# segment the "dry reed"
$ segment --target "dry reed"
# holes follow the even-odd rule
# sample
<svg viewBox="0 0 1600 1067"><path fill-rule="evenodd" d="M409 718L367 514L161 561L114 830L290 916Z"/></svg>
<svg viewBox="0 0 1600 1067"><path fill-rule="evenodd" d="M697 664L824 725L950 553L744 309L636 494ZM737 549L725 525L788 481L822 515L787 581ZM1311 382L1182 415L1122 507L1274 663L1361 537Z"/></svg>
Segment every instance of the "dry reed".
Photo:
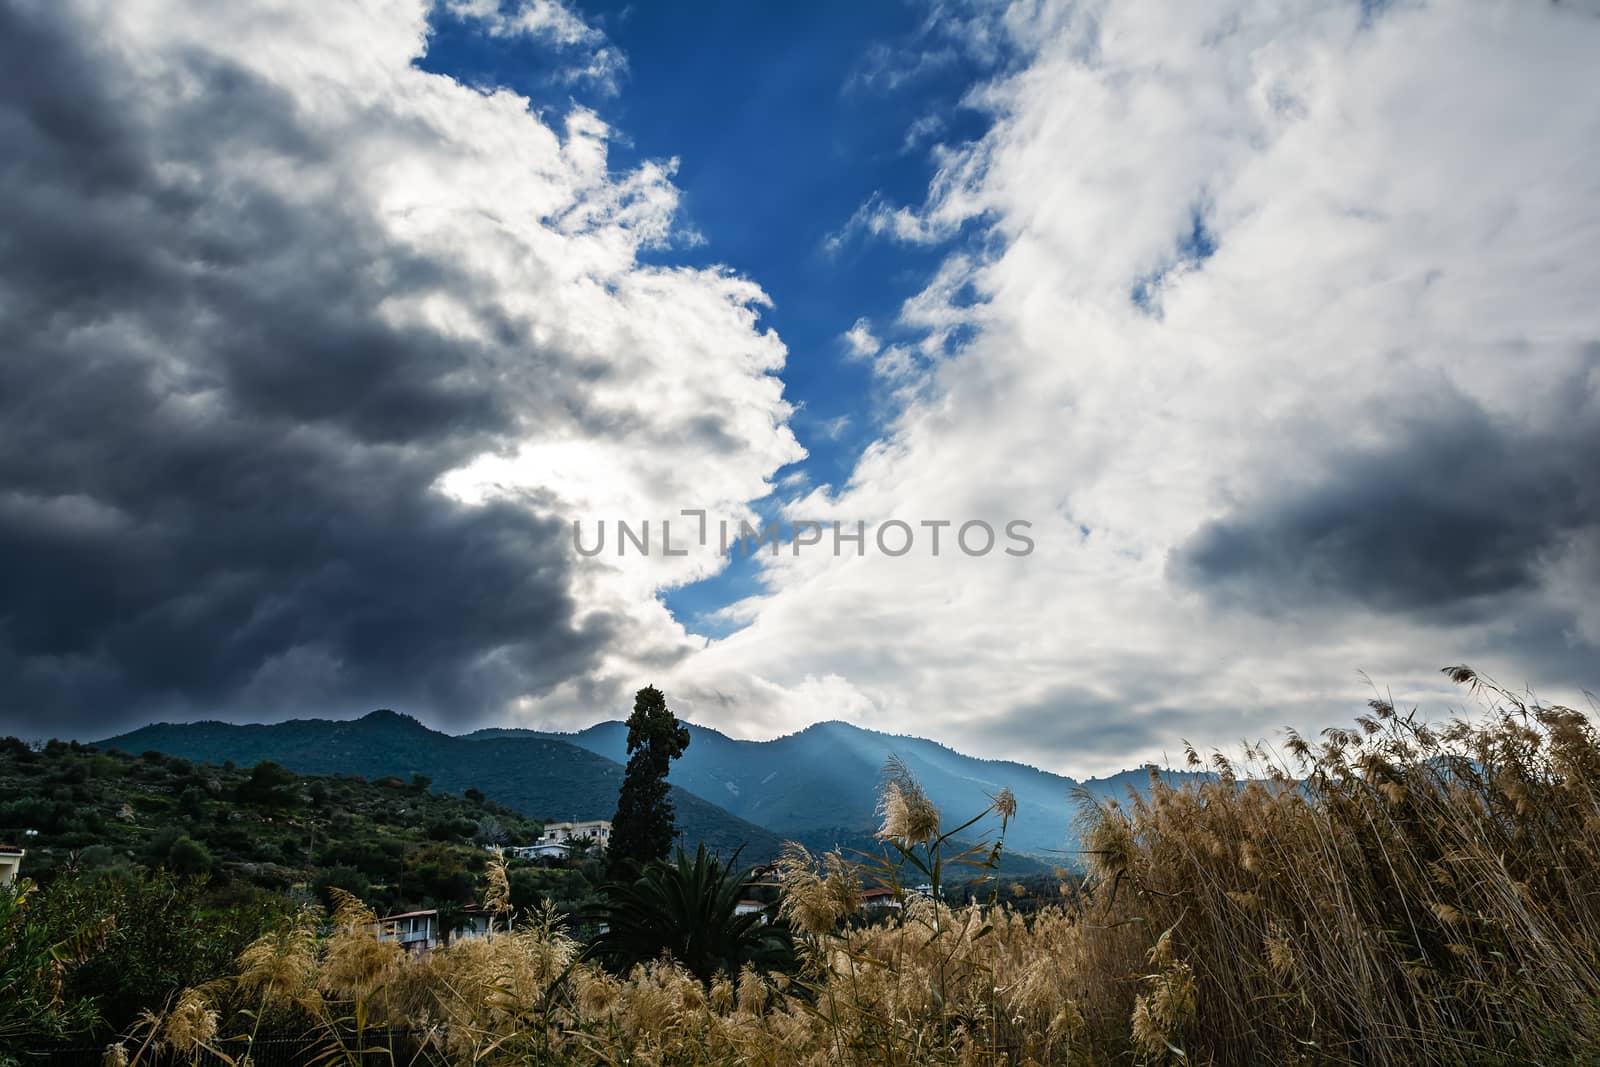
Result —
<svg viewBox="0 0 1600 1067"><path fill-rule="evenodd" d="M372 937L372 915L347 896L320 935L313 917L250 948L232 984L183 992L166 1017L149 1019L147 1041L118 1048L136 1063L155 1046L198 1052L277 1013L318 1034L330 1063L359 1063L364 1032L392 1026L427 1035L419 1055L454 1064L1019 1064L1200 1063L1411 1064L1596 1062L1600 1053L1600 742L1583 714L1524 701L1457 667L1452 677L1487 697L1482 717L1432 726L1377 699L1352 729L1329 730L1317 743L1290 734L1283 758L1252 748L1241 761L1189 752L1212 776L1182 788L1156 781L1124 803L1079 801L1088 872L1062 899L1025 915L990 903L955 907L912 893L894 916L867 922L860 911L864 869L835 853L817 859L792 845L781 862L782 913L799 938L801 966L796 974L723 973L704 985L667 959L615 976L592 964L550 911L416 958ZM905 767L891 767L883 793L884 836L903 846L889 865L892 880L911 855L939 871L940 817ZM504 915L503 869L489 883L490 911ZM1002 793L989 811L1009 820L1016 800Z"/></svg>

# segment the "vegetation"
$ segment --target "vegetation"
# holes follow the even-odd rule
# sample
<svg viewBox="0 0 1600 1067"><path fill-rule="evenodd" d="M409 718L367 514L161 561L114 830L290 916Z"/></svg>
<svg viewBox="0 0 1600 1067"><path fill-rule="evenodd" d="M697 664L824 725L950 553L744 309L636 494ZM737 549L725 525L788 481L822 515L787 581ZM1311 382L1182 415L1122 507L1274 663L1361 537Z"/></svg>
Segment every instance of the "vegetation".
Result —
<svg viewBox="0 0 1600 1067"><path fill-rule="evenodd" d="M429 793L396 779L304 778L267 761L248 769L197 764L151 751L139 756L54 741L36 750L13 737L0 740L0 838L26 845L29 889L0 903L9 948L0 969L27 996L8 1000L35 1038L125 1030L141 1012L161 1009L173 991L225 975L248 944L314 899L329 904L339 888L358 894L381 913L417 907L459 908L476 900L488 855L483 844L536 839L542 826L481 797L476 801ZM592 890L567 903L574 909L593 902ZM536 891L523 894L526 905L538 903ZM51 958L41 971L41 951Z"/></svg>
<svg viewBox="0 0 1600 1067"><path fill-rule="evenodd" d="M82 962L98 930L86 928L65 939L53 939L49 925L28 914L35 886L25 879L10 885L0 886L0 991L0 1065L7 1067L16 1062L7 1051L23 1039L58 1038L86 1030L96 1018L95 1007L88 999L71 996L65 991L63 977L68 966Z"/></svg>
<svg viewBox="0 0 1600 1067"><path fill-rule="evenodd" d="M596 925L602 930L592 943L594 957L620 973L665 957L675 960L698 979L709 982L717 973L738 974L747 964L765 971L784 966L788 957L787 930L771 924L764 909L740 914L736 908L756 879L754 869L738 870L725 865L701 846L692 857L679 848L674 862L658 861L647 866L635 881L610 883L603 888L603 904L595 910Z"/></svg>
<svg viewBox="0 0 1600 1067"><path fill-rule="evenodd" d="M403 785L419 773L431 776L431 789L466 796L469 791L529 818L546 821L613 818L625 772L622 764L561 740L521 735L478 740L454 737L431 729L407 716L384 710L351 721L298 720L262 726L208 722L151 725L99 744L137 753L152 750L193 760L249 766L268 760L303 775L360 775L372 781L393 778ZM746 859L758 863L777 857L783 840L770 831L736 817L703 798L675 787L669 789L677 828L691 846L699 841L726 858L742 847Z"/></svg>
<svg viewBox="0 0 1600 1067"><path fill-rule="evenodd" d="M721 901L751 874L720 871L704 853L651 867L636 895L605 891L617 910L652 909L674 929L706 922L699 939L611 951L631 935L581 942L546 904L515 916L510 871L488 867L484 905L504 920L497 933L415 957L371 936L372 915L356 898L337 892L331 917L312 905L248 948L230 976L190 987L135 1028L109 1062L146 1063L163 1046L185 1063L209 1049L240 1063L255 1033L305 1033L323 1063L362 1063L361 1048L387 1048L398 1062L470 1064L1104 1064L1439 1064L1580 1063L1600 1058L1600 735L1580 712L1526 702L1457 667L1452 676L1488 699L1481 718L1430 725L1378 699L1351 729L1330 730L1316 744L1291 734L1282 756L1253 747L1240 758L1190 756L1212 774L1116 802L1086 794L1079 803L1090 877L1061 883L1053 899L1026 912L1005 902L998 872L1004 833L979 850L961 850L918 780L894 765L880 788L880 853L866 858L788 848L773 877L795 954L789 965L703 948L737 934ZM989 892L956 906L908 887L960 872L977 875ZM1015 815L1016 799L1003 791L991 799L986 818L1004 828ZM862 907L866 885L888 889L893 903L870 912Z"/></svg>
<svg viewBox="0 0 1600 1067"><path fill-rule="evenodd" d="M1104 804L1087 812L1088 846L1093 852L1103 914L1133 918L1152 943L1145 987L1133 1006L1134 1038L1151 1055L1165 1041L1225 1062L1284 1056L1381 1064L1593 1062L1600 1054L1600 771L1600 742L1590 721L1578 711L1529 703L1459 667L1450 675L1494 702L1487 719L1431 726L1379 699L1352 729L1329 730L1317 745L1290 734L1286 760L1252 749L1244 766L1213 755L1218 781L1192 790L1160 789L1124 809ZM1121 1013L1102 998L1101 1013Z"/></svg>
<svg viewBox="0 0 1600 1067"><path fill-rule="evenodd" d="M1123 797L1129 784L1142 789L1149 779L1146 770L1130 770L1109 778L1079 781L1018 763L975 758L926 739L882 733L837 721L817 723L795 733L763 741L736 740L708 727L686 723L692 743L672 765L670 782L782 837L799 841L815 851L869 847L877 824L873 818L878 772L890 755L899 758L917 778L937 807L948 812L975 812L988 806L987 795L1008 787L1019 801L1019 813L1008 829L1007 867L1014 874L1048 874L1054 863L1024 863L1023 853L1046 858L1067 847L1072 818L1061 799L1080 784L1101 796ZM484 742L533 737L563 741L621 764L627 762L627 724L609 720L570 734L544 734L498 728L465 735ZM1197 772L1168 770L1162 776L1174 782L1204 776ZM775 857L746 849L746 858L759 862ZM679 825L690 830L679 793Z"/></svg>
<svg viewBox="0 0 1600 1067"><path fill-rule="evenodd" d="M87 1032L104 1034L125 1030L142 1012L161 1009L174 991L228 974L240 952L263 933L281 924L295 909L283 895L244 884L180 877L167 872L125 866L84 873L63 873L34 894L33 909L49 940L71 944L91 931L90 951L69 961L60 974L63 1000L93 1006L93 1017L83 1019Z"/></svg>
<svg viewBox="0 0 1600 1067"><path fill-rule="evenodd" d="M0 809L0 840L26 845L28 875L46 884L62 873L78 877L141 868L192 877L209 876L214 890L254 887L279 893L313 893L329 904L329 888L351 889L379 910L471 902L487 858L484 847L536 840L542 825L483 797L475 801L432 792L397 778L305 777L267 761L248 768L201 764L151 751L138 756L71 743L51 742L36 750L14 738L0 739Z"/></svg>
<svg viewBox="0 0 1600 1067"><path fill-rule="evenodd" d="M673 761L681 756L689 744L690 734L667 707L664 695L651 685L637 691L633 712L627 721L627 750L629 757L613 821L610 852L612 874L622 877L653 861L664 859L672 848L675 834L674 808L666 781Z"/></svg>
<svg viewBox="0 0 1600 1067"><path fill-rule="evenodd" d="M576 922L591 912L600 900L599 890L605 879L604 859L591 855L575 863L553 866L513 861L509 869L509 882L512 905L518 914L529 914L546 906Z"/></svg>

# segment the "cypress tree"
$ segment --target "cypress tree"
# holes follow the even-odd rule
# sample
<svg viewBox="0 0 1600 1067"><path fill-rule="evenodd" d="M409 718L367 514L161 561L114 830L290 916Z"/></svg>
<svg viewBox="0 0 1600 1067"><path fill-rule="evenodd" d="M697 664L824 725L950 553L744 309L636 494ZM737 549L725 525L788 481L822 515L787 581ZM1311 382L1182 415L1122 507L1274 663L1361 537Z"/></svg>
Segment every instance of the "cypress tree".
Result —
<svg viewBox="0 0 1600 1067"><path fill-rule="evenodd" d="M651 685L637 691L633 712L628 721L627 750L629 757L614 819L608 860L613 877L626 877L644 865L667 856L675 838L674 811L667 781L671 761L681 756L691 740L689 733L668 708L663 693Z"/></svg>

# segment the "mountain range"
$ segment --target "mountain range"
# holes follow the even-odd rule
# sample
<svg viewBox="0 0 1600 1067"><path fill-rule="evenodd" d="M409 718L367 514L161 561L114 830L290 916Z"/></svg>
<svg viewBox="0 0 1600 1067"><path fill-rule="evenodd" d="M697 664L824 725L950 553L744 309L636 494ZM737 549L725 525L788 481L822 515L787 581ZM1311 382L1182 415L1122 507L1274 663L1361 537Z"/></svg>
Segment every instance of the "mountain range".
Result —
<svg viewBox="0 0 1600 1067"><path fill-rule="evenodd" d="M152 750L197 761L250 765L267 759L302 774L353 774L368 777L427 775L435 788L458 793L473 787L497 802L542 820L611 818L624 772L621 765L580 747L540 737L505 738L491 746L432 730L411 717L383 709L354 720L293 720L267 725L241 725L210 721L179 724L154 724L96 743L101 747L137 753ZM687 841L700 841L725 853L742 846L751 857L769 857L781 849L781 840L766 829L744 821L681 788L671 790L679 827Z"/></svg>
<svg viewBox="0 0 1600 1067"><path fill-rule="evenodd" d="M1010 788L1019 806L1007 832L1007 874L1041 873L1053 866L1075 866L1072 795L1080 789L1100 798L1149 787L1147 769L1081 782L1015 762L978 759L925 739L891 735L832 720L768 741L736 740L707 727L689 724L691 743L671 771L672 795L682 836L725 852L741 846L748 861L769 860L789 838L813 848L869 848L883 766L891 755L904 761L952 826L978 814L1002 788ZM627 757L625 723L609 720L572 734L492 728L453 737L393 711L377 711L353 720L295 720L267 725L238 725L212 721L151 725L97 743L134 753L153 750L194 760L245 765L268 759L304 774L428 775L436 788L457 792L470 788L526 814L545 820L611 818ZM971 842L998 830L998 823L987 819L962 836ZM1192 777L1191 772L1167 772L1169 781Z"/></svg>
<svg viewBox="0 0 1600 1067"><path fill-rule="evenodd" d="M974 758L927 739L877 732L838 721L828 721L767 741L737 740L712 729L689 724L691 743L671 771L672 782L741 818L789 838L823 828L850 831L870 830L883 768L889 756L898 756L917 778L951 826L983 811L1001 788L1011 788L1019 808L1007 831L1007 848L1066 863L1060 854L1075 847L1072 823L1078 807L1071 797L1081 784L1096 796L1125 796L1127 789L1148 787L1148 770L1126 771L1112 777L1082 782L1019 763ZM499 742L533 738L566 742L619 763L626 763L626 724L609 720L572 734L488 728L463 736L468 739ZM981 823L974 829L998 830L998 824ZM1164 771L1168 779L1186 776Z"/></svg>

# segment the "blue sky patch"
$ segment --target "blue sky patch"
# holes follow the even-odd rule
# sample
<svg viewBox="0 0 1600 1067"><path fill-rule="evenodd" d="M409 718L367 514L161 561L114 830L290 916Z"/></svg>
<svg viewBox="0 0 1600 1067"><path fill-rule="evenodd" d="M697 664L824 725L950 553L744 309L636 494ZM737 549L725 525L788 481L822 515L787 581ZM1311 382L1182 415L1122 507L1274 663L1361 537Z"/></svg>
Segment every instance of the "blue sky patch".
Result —
<svg viewBox="0 0 1600 1067"><path fill-rule="evenodd" d="M627 59L616 95L602 83L560 78L562 50L524 37L491 36L480 23L437 12L423 68L484 88L504 86L527 96L535 107L561 113L576 104L591 108L612 127L611 167L623 171L644 160L679 159L675 183L682 193L679 226L704 240L647 252L643 259L690 266L725 265L759 282L774 302L762 318L788 345L784 395L797 409L790 425L809 455L799 464L807 486L844 483L865 446L877 437L884 413L869 362L851 357L839 337L864 316L881 340L894 341L900 304L925 286L950 246L908 245L847 230L858 208L874 198L892 206L919 206L934 172L930 147L976 140L987 131L990 117L961 103L970 86L996 69L996 60L975 58L932 34L923 9L909 4L834 2L801 5L585 3L573 7ZM667 591L662 599L688 625L753 591L754 562L744 561L695 586ZM771 496L755 506L768 518L781 503ZM969 225L953 240L981 240L981 230ZM947 339L947 350L965 342L969 330Z"/></svg>

